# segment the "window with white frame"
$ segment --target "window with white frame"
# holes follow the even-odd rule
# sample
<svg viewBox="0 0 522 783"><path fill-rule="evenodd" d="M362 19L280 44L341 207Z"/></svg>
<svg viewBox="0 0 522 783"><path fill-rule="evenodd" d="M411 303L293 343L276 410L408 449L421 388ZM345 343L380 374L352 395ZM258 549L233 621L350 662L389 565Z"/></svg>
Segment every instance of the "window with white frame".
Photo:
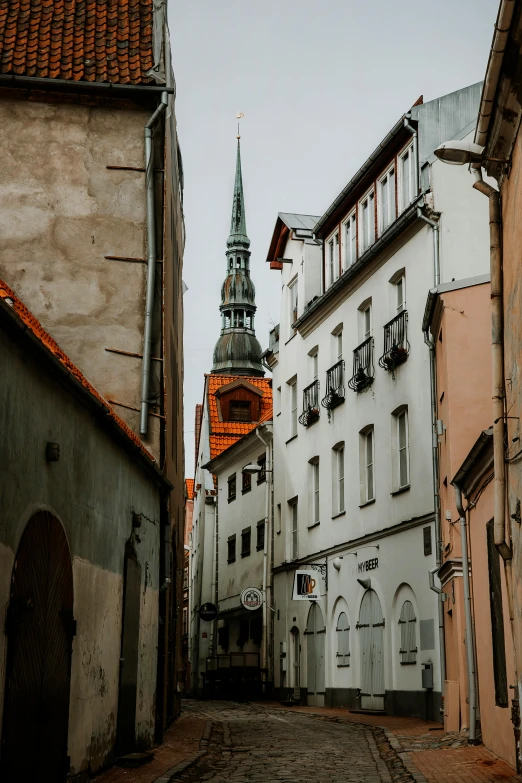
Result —
<svg viewBox="0 0 522 783"><path fill-rule="evenodd" d="M395 444L395 464L394 468L395 478L394 482L396 490L404 489L409 486L410 481L409 470L409 441L408 410L404 406L393 414L393 422L395 431L393 434L393 440Z"/></svg>
<svg viewBox="0 0 522 783"><path fill-rule="evenodd" d="M359 311L360 314L359 319L360 324L359 335L360 341L361 343L368 339L372 334L372 304L371 300L367 300L360 306Z"/></svg>
<svg viewBox="0 0 522 783"><path fill-rule="evenodd" d="M416 635L416 619L413 605L411 601L407 600L402 605L399 622L401 639L400 646L401 664L415 664L417 652Z"/></svg>
<svg viewBox="0 0 522 783"><path fill-rule="evenodd" d="M343 269L346 270L357 261L357 237L356 212L354 211L347 219L344 225L344 258Z"/></svg>
<svg viewBox="0 0 522 783"><path fill-rule="evenodd" d="M360 432L360 465L361 487L361 505L371 502L375 499L374 455L374 429L372 425Z"/></svg>
<svg viewBox="0 0 522 783"><path fill-rule="evenodd" d="M350 627L348 618L345 612L341 612L339 615L336 628L337 646L337 651L336 656L337 662L337 666L349 666L350 662L350 652L349 637Z"/></svg>
<svg viewBox="0 0 522 783"><path fill-rule="evenodd" d="M312 377L312 381L318 380L319 371L318 368L318 347L315 347L309 352L311 373Z"/></svg>
<svg viewBox="0 0 522 783"><path fill-rule="evenodd" d="M406 308L406 286L405 275L403 275L395 282L396 300L396 312L398 313L403 312Z"/></svg>
<svg viewBox="0 0 522 783"><path fill-rule="evenodd" d="M290 437L293 437L297 435L297 424L298 420L297 411L297 377L288 382L290 389Z"/></svg>
<svg viewBox="0 0 522 783"><path fill-rule="evenodd" d="M310 489L310 525L314 525L320 522L320 504L319 463L319 457L315 457L309 462L310 476L310 481L309 485Z"/></svg>
<svg viewBox="0 0 522 783"><path fill-rule="evenodd" d="M289 314L290 320L290 328L293 334L292 325L297 320L298 316L298 282L296 278L292 283L289 284L289 306L290 310Z"/></svg>
<svg viewBox="0 0 522 783"><path fill-rule="evenodd" d="M375 202L373 189L360 203L360 222L359 243L361 255L375 242L375 217L374 204Z"/></svg>
<svg viewBox="0 0 522 783"><path fill-rule="evenodd" d="M414 146L412 143L399 157L399 175L400 197L400 205L403 211L414 199L418 195L417 183L416 163L414 153Z"/></svg>
<svg viewBox="0 0 522 783"><path fill-rule="evenodd" d="M326 242L327 250L327 282L326 287L330 287L334 283L338 276L339 252L339 236L337 232Z"/></svg>
<svg viewBox="0 0 522 783"><path fill-rule="evenodd" d="M395 173L395 167L392 167L381 179L379 183L380 196L379 203L379 219L380 231L383 232L389 227L396 217Z"/></svg>
<svg viewBox="0 0 522 783"><path fill-rule="evenodd" d="M336 445L332 451L333 464L332 475L333 483L332 487L333 491L332 504L333 515L342 514L345 510L345 491L344 487L345 465L345 451L344 442Z"/></svg>
<svg viewBox="0 0 522 783"><path fill-rule="evenodd" d="M291 559L296 560L298 557L298 499L296 498L289 502L291 523Z"/></svg>

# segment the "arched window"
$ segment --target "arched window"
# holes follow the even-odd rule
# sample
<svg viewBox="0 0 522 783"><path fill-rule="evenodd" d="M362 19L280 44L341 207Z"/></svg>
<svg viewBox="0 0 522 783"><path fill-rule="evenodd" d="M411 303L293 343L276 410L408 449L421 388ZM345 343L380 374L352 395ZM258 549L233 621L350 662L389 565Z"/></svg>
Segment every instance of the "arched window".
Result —
<svg viewBox="0 0 522 783"><path fill-rule="evenodd" d="M348 618L345 612L341 612L338 618L336 629L337 641L337 666L349 666L350 662L349 637L350 626L349 625Z"/></svg>
<svg viewBox="0 0 522 783"><path fill-rule="evenodd" d="M401 660L401 664L412 664L416 663L417 646L416 645L416 619L412 602L408 600L403 603L400 615L399 623L401 634L401 644L400 648Z"/></svg>
<svg viewBox="0 0 522 783"><path fill-rule="evenodd" d="M241 259L242 258L238 257L236 259L236 266L237 268L241 268Z"/></svg>
<svg viewBox="0 0 522 783"><path fill-rule="evenodd" d="M230 328L231 324L231 312L232 311L228 310L224 312L224 327L226 328Z"/></svg>

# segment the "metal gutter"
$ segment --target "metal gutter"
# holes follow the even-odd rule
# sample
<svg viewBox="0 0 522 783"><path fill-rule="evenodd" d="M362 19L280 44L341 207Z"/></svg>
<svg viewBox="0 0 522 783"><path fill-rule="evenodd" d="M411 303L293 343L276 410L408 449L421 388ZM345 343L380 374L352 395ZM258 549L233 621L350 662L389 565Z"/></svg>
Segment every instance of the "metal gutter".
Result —
<svg viewBox="0 0 522 783"><path fill-rule="evenodd" d="M405 127L405 121L411 117L410 113L403 115L352 178L327 210L319 220L313 230L313 234L319 234L321 230L355 186L359 184L363 178L369 171L390 143Z"/></svg>
<svg viewBox="0 0 522 783"><path fill-rule="evenodd" d="M41 341L8 305L3 304L3 300L0 300L0 316L6 320L31 342L33 346L52 367L55 372L69 384L78 395L83 403L97 414L102 426L114 439L120 443L126 452L136 459L144 470L155 479L158 485L169 492L173 490L174 486L162 472L152 456L148 458L137 444L135 444L112 417L114 413L110 407L102 402L71 373L67 368Z"/></svg>
<svg viewBox="0 0 522 783"><path fill-rule="evenodd" d="M452 281L448 283L441 284L433 288L429 291L426 303L422 326L422 331L425 332L430 328L438 295L444 293L484 284L490 282L490 273L457 281Z"/></svg>
<svg viewBox="0 0 522 783"><path fill-rule="evenodd" d="M156 95L163 92L174 93L174 89L152 84L148 85L122 84L103 82L91 82L82 80L78 81L27 76L12 74L0 74L0 87L7 87L23 89L40 89L63 92L90 92L98 90L115 97L130 97L133 93L140 96L151 95Z"/></svg>
<svg viewBox="0 0 522 783"><path fill-rule="evenodd" d="M392 225L361 257L357 262L344 271L331 287L326 290L297 320L291 327L297 329L308 320L311 315L334 296L337 291L359 274L362 268L372 260L385 248L407 227L418 219L416 202L414 202Z"/></svg>
<svg viewBox="0 0 522 783"><path fill-rule="evenodd" d="M493 112L493 104L510 29L517 0L501 0L494 31L482 92L474 141L481 146L486 146L490 120Z"/></svg>

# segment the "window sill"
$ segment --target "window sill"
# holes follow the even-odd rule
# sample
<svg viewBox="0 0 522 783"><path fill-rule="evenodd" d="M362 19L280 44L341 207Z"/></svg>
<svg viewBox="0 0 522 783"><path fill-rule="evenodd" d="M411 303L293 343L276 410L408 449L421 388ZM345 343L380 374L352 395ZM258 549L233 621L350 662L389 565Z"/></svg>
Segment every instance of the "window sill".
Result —
<svg viewBox="0 0 522 783"><path fill-rule="evenodd" d="M350 664L349 663L347 664L337 664L337 668L349 668Z"/></svg>
<svg viewBox="0 0 522 783"><path fill-rule="evenodd" d="M241 553L241 558L244 558L250 556L250 551L246 553Z"/></svg>
<svg viewBox="0 0 522 783"><path fill-rule="evenodd" d="M318 521L312 524L313 525L307 526L308 531L309 530L311 530L319 526L320 525L320 521Z"/></svg>
<svg viewBox="0 0 522 783"><path fill-rule="evenodd" d="M228 498L228 503L230 503L234 501L235 501L236 497L235 496L231 498Z"/></svg>
<svg viewBox="0 0 522 783"><path fill-rule="evenodd" d="M244 495L251 491L251 486L250 488L244 489L242 491L242 495Z"/></svg>
<svg viewBox="0 0 522 783"><path fill-rule="evenodd" d="M359 505L359 508L363 508L370 505L374 504L376 501L375 497L374 499L369 500Z"/></svg>
<svg viewBox="0 0 522 783"><path fill-rule="evenodd" d="M346 510L343 511L331 517L332 521L333 520L346 515Z"/></svg>
<svg viewBox="0 0 522 783"><path fill-rule="evenodd" d="M232 559L227 559L227 563L230 564L235 562L237 560L234 558Z"/></svg>
<svg viewBox="0 0 522 783"><path fill-rule="evenodd" d="M412 485L408 484L390 493L391 496L395 496L403 493L410 490L411 486Z"/></svg>
<svg viewBox="0 0 522 783"><path fill-rule="evenodd" d="M264 550L264 543L263 545L259 545L256 547L256 551L260 551Z"/></svg>
<svg viewBox="0 0 522 783"><path fill-rule="evenodd" d="M295 440L298 436L298 433L291 437L291 438L287 440L285 445L287 445L291 442Z"/></svg>

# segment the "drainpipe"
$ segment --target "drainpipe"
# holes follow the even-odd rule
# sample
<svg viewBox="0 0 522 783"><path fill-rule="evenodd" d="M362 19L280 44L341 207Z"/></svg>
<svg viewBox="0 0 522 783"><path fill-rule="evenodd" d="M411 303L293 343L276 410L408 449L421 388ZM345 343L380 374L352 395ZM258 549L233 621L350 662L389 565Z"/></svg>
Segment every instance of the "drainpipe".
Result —
<svg viewBox="0 0 522 783"><path fill-rule="evenodd" d="M142 370L141 406L140 413L140 435L146 436L148 429L148 415L150 380L150 373L152 350L152 324L154 300L156 257L154 180L154 166L153 127L167 108L168 94L165 90L161 96L160 103L144 128L145 144L146 192L147 257L147 277L146 300Z"/></svg>
<svg viewBox="0 0 522 783"><path fill-rule="evenodd" d="M472 623L470 589L469 567L466 516L462 501L462 492L460 487L453 482L456 500L456 504L460 519L460 524L462 555L464 600L466 640L466 647L469 705L469 744L476 744L476 721L477 705L474 638Z"/></svg>
<svg viewBox="0 0 522 783"><path fill-rule="evenodd" d="M438 443L436 424L437 419L436 382L436 365L435 344L429 338L427 329L424 333L424 340L429 349L430 365L430 391L432 428L432 471L434 506L436 549L436 573L440 569L442 562L442 539L439 482L439 466ZM441 699L444 704L445 688L446 666L443 599L441 590L435 586L434 576L430 571L430 589L437 593L440 665L441 673Z"/></svg>
<svg viewBox="0 0 522 783"><path fill-rule="evenodd" d="M262 644L261 667L263 669L268 670L268 583L269 558L268 554L270 525L270 497L272 477L271 452L270 443L264 440L256 427L256 435L265 446L266 462L265 512L264 529L263 570L262 593L263 597L262 612ZM270 674L267 670L267 678L265 681L265 689Z"/></svg>

